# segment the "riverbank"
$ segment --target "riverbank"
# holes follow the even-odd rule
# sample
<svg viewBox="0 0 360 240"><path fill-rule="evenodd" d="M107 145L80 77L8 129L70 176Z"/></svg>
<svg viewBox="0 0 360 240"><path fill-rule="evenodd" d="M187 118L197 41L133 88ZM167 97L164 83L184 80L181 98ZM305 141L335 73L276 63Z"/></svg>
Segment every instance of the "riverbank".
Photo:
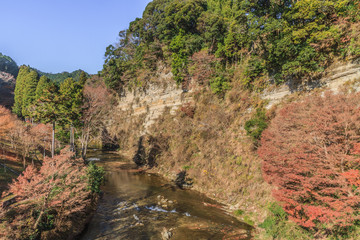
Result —
<svg viewBox="0 0 360 240"><path fill-rule="evenodd" d="M105 186L102 187L103 197L100 201L97 211L92 221L88 226L86 232L82 234L82 239L169 239L163 237L168 234L174 239L252 239L252 227L239 221L219 207L221 204L196 191L190 190L183 190L177 187L170 181L157 174L150 173L147 168L138 168L131 160L122 158L118 154L96 151L95 155L88 156L97 164L104 167L107 172Z"/></svg>

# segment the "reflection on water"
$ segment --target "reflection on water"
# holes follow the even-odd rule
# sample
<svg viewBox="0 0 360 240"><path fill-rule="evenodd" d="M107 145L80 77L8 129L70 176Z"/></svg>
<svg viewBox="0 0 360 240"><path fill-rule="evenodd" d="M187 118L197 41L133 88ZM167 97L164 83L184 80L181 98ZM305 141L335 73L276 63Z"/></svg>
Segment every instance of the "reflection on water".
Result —
<svg viewBox="0 0 360 240"><path fill-rule="evenodd" d="M124 168L129 168L129 163L120 167L113 164L115 162L124 161L114 154L97 151L92 153L91 157L95 157L102 160L96 163L103 165L107 171L106 178L106 184L102 189L104 193L103 198L100 200L98 208L92 220L80 239L166 239L171 235L171 239L251 239L250 230L249 226L224 213L222 210L216 207L219 204L194 191L183 190L179 189L172 185L167 183L161 178L157 176L144 173L133 172L128 170L121 170Z"/></svg>

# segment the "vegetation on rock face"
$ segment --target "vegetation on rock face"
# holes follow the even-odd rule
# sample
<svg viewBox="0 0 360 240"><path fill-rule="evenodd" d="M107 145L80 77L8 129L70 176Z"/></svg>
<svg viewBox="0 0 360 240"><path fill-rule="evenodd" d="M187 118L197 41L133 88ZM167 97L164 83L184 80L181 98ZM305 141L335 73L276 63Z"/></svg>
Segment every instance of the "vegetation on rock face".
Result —
<svg viewBox="0 0 360 240"><path fill-rule="evenodd" d="M150 75L161 65L171 67L174 81L186 91L193 86L194 103L183 104L174 116L167 114L160 118L147 136L139 144L146 159L167 175L186 166L193 166L187 173L194 178L195 186L222 198L235 199L234 193L221 189L225 186L245 198L249 189L263 186L260 178L252 185L252 180L258 176L260 163L246 133L251 137L263 161L262 168L265 179L276 188L274 195L281 205L270 207L270 216L263 224L268 236L275 238L289 238L293 232L306 239L315 233L325 236L333 235L347 237L344 231L350 230L358 220L358 142L358 95L347 96L327 94L323 97L316 95L288 105L272 120L267 116L262 102L256 102L257 94L270 84L279 84L288 81L299 84L317 79L332 62L346 61L360 56L359 19L359 1L315 0L290 1L172 0L153 0L146 8L142 17L130 23L129 28L119 33L120 41L115 45L110 45L105 54L106 58L102 74L108 87L121 91L123 87L143 86L152 79ZM136 137L121 137L121 146L136 146ZM120 130L123 136L134 131ZM264 193L264 189L256 189L256 194ZM253 115L248 109L258 109ZM274 225L284 226L284 232ZM208 89L215 93L217 97L209 93Z"/></svg>
<svg viewBox="0 0 360 240"><path fill-rule="evenodd" d="M245 122L245 123L244 127L247 132L247 134L251 136L256 143L259 139L260 140L262 133L267 127L268 126L266 114L264 109L258 108L254 117L251 119Z"/></svg>
<svg viewBox="0 0 360 240"><path fill-rule="evenodd" d="M245 75L240 80L251 90L252 85L266 77L278 83L291 79L304 81L312 78L321 72L335 59L345 59L359 56L360 48L359 37L356 31L358 27L359 17L358 1L345 0L341 1L330 0L324 1L260 1L180 0L155 0L148 4L142 17L131 22L128 29L119 33L120 41L116 46L110 45L105 54L106 59L102 73L109 87L114 88L119 88L124 85L131 86L139 81L139 69L153 70L158 61L167 61L171 66L175 82L186 84L191 66L190 61L191 57L202 49L206 49L208 54L215 54L220 60L223 67L223 73L227 73L239 64L243 65L245 69ZM224 79L220 76L213 76L212 81L215 88L227 89Z"/></svg>
<svg viewBox="0 0 360 240"><path fill-rule="evenodd" d="M16 78L19 71L19 68L15 61L10 57L2 54L1 52L0 54L0 72L4 72L8 73L12 75Z"/></svg>
<svg viewBox="0 0 360 240"><path fill-rule="evenodd" d="M354 225L359 219L358 213L360 201L358 190L359 184L359 145L360 113L359 108L360 94L336 95L327 92L324 96L316 93L302 101L289 104L280 110L277 115L272 121L268 129L264 131L258 152L263 160L263 173L266 181L277 187L274 191L274 196L281 204L291 220L303 227L320 231L329 231L335 233L343 231Z"/></svg>

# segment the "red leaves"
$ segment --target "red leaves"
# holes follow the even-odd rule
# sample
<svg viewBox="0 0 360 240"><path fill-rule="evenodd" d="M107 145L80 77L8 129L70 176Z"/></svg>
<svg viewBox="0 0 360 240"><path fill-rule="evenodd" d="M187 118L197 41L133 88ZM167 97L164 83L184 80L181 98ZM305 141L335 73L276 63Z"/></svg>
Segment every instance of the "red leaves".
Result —
<svg viewBox="0 0 360 240"><path fill-rule="evenodd" d="M87 209L91 206L92 198L91 191L89 190L85 164L80 160L74 158L73 153L67 152L53 158L45 158L41 169L38 171L29 165L24 172L10 186L10 190L4 195L12 194L17 196L17 203L12 205L5 209L0 209L0 222L4 222L9 228L5 235L10 238L18 239L20 235L24 235L22 228L30 228L27 226L36 226L37 218L35 213L40 212L47 213L51 213L55 220L53 225L57 232L68 232L68 227L73 228L71 224L69 225L73 218L82 217L86 218ZM17 214L9 218L5 218L6 214L11 212L16 212ZM38 229L35 231L42 231Z"/></svg>
<svg viewBox="0 0 360 240"><path fill-rule="evenodd" d="M360 177L359 170L350 169L349 171L342 173L342 177L343 175L351 186L352 185L358 187L360 186Z"/></svg>
<svg viewBox="0 0 360 240"><path fill-rule="evenodd" d="M327 228L331 229L335 226L346 226L351 224L355 218L354 214L355 208L360 202L360 196L356 195L352 186L359 186L360 182L359 171L355 169L359 164L360 145L359 141L360 137L360 107L360 94L337 95L327 92L324 96L318 95L313 95L301 102L288 104L278 112L268 129L263 132L262 144L258 151L263 161L263 173L265 180L277 187L274 193L275 198L282 203L284 209L296 223L304 227L313 228L320 224L326 224Z"/></svg>

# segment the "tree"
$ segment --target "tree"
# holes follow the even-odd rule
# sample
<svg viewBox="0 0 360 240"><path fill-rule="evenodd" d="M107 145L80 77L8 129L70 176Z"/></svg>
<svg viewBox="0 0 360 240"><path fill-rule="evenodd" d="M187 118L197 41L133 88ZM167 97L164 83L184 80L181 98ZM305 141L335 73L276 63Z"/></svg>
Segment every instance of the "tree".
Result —
<svg viewBox="0 0 360 240"><path fill-rule="evenodd" d="M98 133L102 131L103 127L104 118L109 109L108 106L110 105L109 102L110 101L109 96L110 94L106 87L102 81L94 84L89 84L85 85L84 92L83 114L81 119L82 123L82 127L80 139L81 145L81 152L83 159L86 156L88 143L92 134Z"/></svg>
<svg viewBox="0 0 360 240"><path fill-rule="evenodd" d="M55 151L55 125L57 120L62 116L60 111L59 110L60 101L59 99L57 86L53 83L51 82L44 88L42 97L36 102L36 106L33 113L34 115L35 120L40 121L44 123L52 123L53 126L52 131L52 157L54 157Z"/></svg>
<svg viewBox="0 0 360 240"><path fill-rule="evenodd" d="M41 76L37 85L35 93L35 99L34 101L35 103L40 100L45 93L45 92L48 87L50 83L50 79L45 76Z"/></svg>
<svg viewBox="0 0 360 240"><path fill-rule="evenodd" d="M83 87L82 83L75 82L72 78L68 78L60 85L59 94L59 103L58 107L59 111L59 120L63 126L67 124L70 125L70 146L72 151L75 151L74 140L74 126L76 127L80 125L80 121L82 113L82 109L81 108L83 100Z"/></svg>
<svg viewBox="0 0 360 240"><path fill-rule="evenodd" d="M23 97L24 93L25 83L26 76L30 73L30 68L24 65L20 67L18 75L16 80L15 93L14 99L15 101L13 109L13 112L19 116L23 115L22 114L23 104Z"/></svg>
<svg viewBox="0 0 360 240"><path fill-rule="evenodd" d="M31 125L30 133L32 137L32 141L34 141L38 147L41 147L43 151L43 156L45 159L46 155L47 143L50 143L51 141L51 136L52 126L49 124L44 124L40 123L32 126Z"/></svg>
<svg viewBox="0 0 360 240"><path fill-rule="evenodd" d="M22 116L27 117L32 117L32 112L30 108L33 104L36 96L35 94L37 86L39 81L37 72L33 71L31 71L26 75L24 83L23 97L22 110Z"/></svg>
<svg viewBox="0 0 360 240"><path fill-rule="evenodd" d="M289 215L291 219L303 227L317 229L324 228L331 231L352 225L355 220L359 220L358 209L360 202L359 188L350 181L352 173L356 173L360 165L360 159L355 150L359 144L360 136L360 108L360 94L335 95L327 91L323 96L319 94L313 94L302 101L288 104L280 110L267 129L262 133L261 145L258 152L263 161L263 174L266 181L275 186L274 195L277 200L281 202L284 209Z"/></svg>
<svg viewBox="0 0 360 240"><path fill-rule="evenodd" d="M11 184L9 191L3 196L11 194L15 196L16 204L12 204L6 208L0 207L0 221L4 227L0 234L0 238L6 237L8 239L62 239L64 235L68 237L74 235L79 234L78 224L82 222L78 219L86 219L86 216L93 210L92 207L96 201L95 197L98 192L99 186L102 183L104 171L95 166L91 166L88 170L82 160L74 158L74 154L65 149L62 153L54 158L45 158L39 171L29 165L24 172ZM15 211L17 214L10 214Z"/></svg>
<svg viewBox="0 0 360 240"><path fill-rule="evenodd" d="M87 74L83 71L81 71L79 78L79 84L83 86L85 85L86 81L88 78Z"/></svg>

